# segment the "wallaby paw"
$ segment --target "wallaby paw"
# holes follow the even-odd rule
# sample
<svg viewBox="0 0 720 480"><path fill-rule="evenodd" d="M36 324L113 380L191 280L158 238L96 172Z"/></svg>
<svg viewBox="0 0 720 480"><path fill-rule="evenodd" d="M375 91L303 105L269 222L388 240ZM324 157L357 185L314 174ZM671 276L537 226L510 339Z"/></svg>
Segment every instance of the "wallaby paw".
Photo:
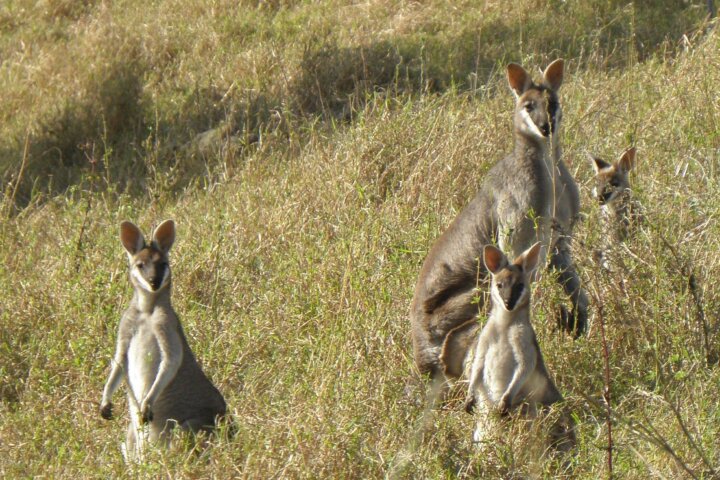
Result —
<svg viewBox="0 0 720 480"><path fill-rule="evenodd" d="M509 413L510 407L512 403L511 400L508 395L504 395L498 404L498 410L501 416L507 416Z"/></svg>
<svg viewBox="0 0 720 480"><path fill-rule="evenodd" d="M570 312L567 309L564 305L560 305L557 320L558 327L564 331L573 335L573 338L579 338L586 331L587 325L587 313L585 309L576 309Z"/></svg>
<svg viewBox="0 0 720 480"><path fill-rule="evenodd" d="M464 407L465 412L469 414L471 414L474 412L476 404L476 398L473 396L467 396L465 400Z"/></svg>
<svg viewBox="0 0 720 480"><path fill-rule="evenodd" d="M110 420L113 418L112 405L112 403L106 403L108 404L101 405L100 408L100 414L103 419Z"/></svg>

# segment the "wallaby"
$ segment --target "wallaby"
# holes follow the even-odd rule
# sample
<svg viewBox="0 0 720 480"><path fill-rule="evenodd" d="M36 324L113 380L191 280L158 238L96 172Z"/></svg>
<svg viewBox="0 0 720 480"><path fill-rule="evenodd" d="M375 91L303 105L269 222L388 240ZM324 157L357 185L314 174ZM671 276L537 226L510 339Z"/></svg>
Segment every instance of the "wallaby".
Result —
<svg viewBox="0 0 720 480"><path fill-rule="evenodd" d="M593 196L601 206L605 238L615 243L625 241L633 229L643 219L640 205L632 196L629 180L629 172L634 168L636 156L636 147L631 147L624 152L616 162L609 163L593 155L589 155L596 173L595 179L596 184L593 190Z"/></svg>
<svg viewBox="0 0 720 480"><path fill-rule="evenodd" d="M541 245L536 243L520 255L511 263L501 250L491 245L485 246L483 254L484 263L491 275L490 293L492 306L489 318L481 332L476 345L470 375L465 410L471 414L480 398L489 409L495 409L502 415L517 411L530 417L536 417L538 407L544 408L561 401L563 397L548 374L530 319L531 295L530 285L533 279L533 273L540 259ZM552 430L553 441L558 448L568 450L575 442L571 418L565 413ZM474 436L476 440L483 434L476 431Z"/></svg>
<svg viewBox="0 0 720 480"><path fill-rule="evenodd" d="M478 280L486 277L485 267L480 260L484 245L497 242L499 246L517 256L538 240L544 245L552 243L551 265L561 270L560 279L567 292L573 295L573 304L583 311L577 315L577 326L568 326L580 333L585 327L585 310L587 302L569 257L569 239L562 235L553 235L553 225L557 223L560 230L569 231L579 208L577 187L559 158L560 150L557 140L562 115L557 93L563 81L564 61L558 58L544 70L542 83L535 84L530 75L519 65L510 63L507 68L508 82L517 99L514 114L514 150L490 169L475 197L434 244L425 260L416 285L410 315L415 362L421 373L429 373L435 382L443 382L445 378L458 378L462 373L465 356L479 329L476 319L483 300L478 295ZM544 250L539 257L546 258Z"/></svg>
<svg viewBox="0 0 720 480"><path fill-rule="evenodd" d="M133 459L141 456L146 440L168 442L170 431L176 426L193 433L212 431L218 418L226 414L226 404L222 395L204 374L189 346L178 318L170 303L171 279L168 254L175 239L175 223L168 219L154 230L151 242L147 245L140 229L127 220L120 225L120 238L129 258L129 277L134 290L134 295L129 307L124 313L119 324L116 350L111 366L111 371L104 389L100 409L101 416L107 420L113 417L111 398L123 379L127 382L130 420L125 448L126 457ZM144 430L144 424L149 424L148 436Z"/></svg>

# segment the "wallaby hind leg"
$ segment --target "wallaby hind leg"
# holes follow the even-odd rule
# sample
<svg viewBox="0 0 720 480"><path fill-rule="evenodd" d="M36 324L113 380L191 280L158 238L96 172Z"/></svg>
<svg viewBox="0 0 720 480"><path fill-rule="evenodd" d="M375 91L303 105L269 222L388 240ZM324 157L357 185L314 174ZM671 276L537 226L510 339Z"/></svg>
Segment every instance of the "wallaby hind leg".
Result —
<svg viewBox="0 0 720 480"><path fill-rule="evenodd" d="M181 423L180 427L183 431L187 431L193 433L199 433L203 432L207 434L214 432L215 428L215 423L214 418L205 415L192 418L188 419Z"/></svg>
<svg viewBox="0 0 720 480"><path fill-rule="evenodd" d="M584 333L587 327L587 310L588 302L586 294L581 285L581 281L573 264L570 252L569 240L565 237L562 237L557 240L551 253L550 263L550 267L559 273L558 280L567 295L570 296L573 307L572 313L568 314L564 310L561 314L561 326L567 331L573 334L577 337Z"/></svg>
<svg viewBox="0 0 720 480"><path fill-rule="evenodd" d="M125 443L121 445L121 449L124 459L127 463L131 463L140 460L142 455L142 451L144 446L143 441L143 431L137 420L138 416L138 410L131 407L130 412L132 418L128 426Z"/></svg>
<svg viewBox="0 0 720 480"><path fill-rule="evenodd" d="M186 440L196 449L196 452L201 453L208 447L210 436L215 434L217 432L214 418L207 415L200 416L188 419L182 422L179 426L186 436Z"/></svg>
<svg viewBox="0 0 720 480"><path fill-rule="evenodd" d="M577 443L575 432L575 423L571 415L567 411L563 411L558 419L553 424L550 430L550 446L557 452L568 452L573 451Z"/></svg>
<svg viewBox="0 0 720 480"><path fill-rule="evenodd" d="M452 378L460 378L464 372L466 360L469 352L476 341L480 330L480 325L476 319L472 319L450 331L445 339L440 356L440 362L443 367L446 376Z"/></svg>

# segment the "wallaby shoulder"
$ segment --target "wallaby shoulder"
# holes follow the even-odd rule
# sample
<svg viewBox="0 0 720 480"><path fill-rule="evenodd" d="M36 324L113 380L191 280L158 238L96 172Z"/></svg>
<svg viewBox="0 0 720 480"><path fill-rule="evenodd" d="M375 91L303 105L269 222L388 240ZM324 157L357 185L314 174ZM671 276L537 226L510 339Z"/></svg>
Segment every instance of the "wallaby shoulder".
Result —
<svg viewBox="0 0 720 480"><path fill-rule="evenodd" d="M571 232L580 214L580 194L579 189L571 173L563 160L559 159L557 162L557 170L558 174L555 186L555 194L557 199L556 206L555 217L567 235Z"/></svg>

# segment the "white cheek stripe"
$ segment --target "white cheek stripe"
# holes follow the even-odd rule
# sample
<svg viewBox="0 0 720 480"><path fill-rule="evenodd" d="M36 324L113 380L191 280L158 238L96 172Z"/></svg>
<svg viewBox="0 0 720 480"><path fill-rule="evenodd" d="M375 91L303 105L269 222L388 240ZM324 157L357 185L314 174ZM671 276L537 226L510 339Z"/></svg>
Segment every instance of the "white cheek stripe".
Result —
<svg viewBox="0 0 720 480"><path fill-rule="evenodd" d="M491 295L497 305L498 304L505 312L509 312L512 310L508 310L503 299L502 299L495 283L493 281L491 288ZM522 303L522 302L528 294L528 286L527 279L520 296L515 303L514 307L516 307Z"/></svg>
<svg viewBox="0 0 720 480"><path fill-rule="evenodd" d="M520 110L520 113L526 126L531 133L541 138L546 138L541 132L526 110L524 108Z"/></svg>
<svg viewBox="0 0 720 480"><path fill-rule="evenodd" d="M494 304L498 305L503 310L507 312L508 311L504 302L501 297L496 285L493 281L491 288L491 296L494 300Z"/></svg>
<svg viewBox="0 0 720 480"><path fill-rule="evenodd" d="M131 274L134 279L138 282L143 289L149 292L152 292L153 290L149 283L146 280L140 273L137 269L138 268L134 267Z"/></svg>
<svg viewBox="0 0 720 480"><path fill-rule="evenodd" d="M162 280L160 289L162 289L167 283L169 279L170 275L170 270L169 266L167 266L164 272L163 280Z"/></svg>

